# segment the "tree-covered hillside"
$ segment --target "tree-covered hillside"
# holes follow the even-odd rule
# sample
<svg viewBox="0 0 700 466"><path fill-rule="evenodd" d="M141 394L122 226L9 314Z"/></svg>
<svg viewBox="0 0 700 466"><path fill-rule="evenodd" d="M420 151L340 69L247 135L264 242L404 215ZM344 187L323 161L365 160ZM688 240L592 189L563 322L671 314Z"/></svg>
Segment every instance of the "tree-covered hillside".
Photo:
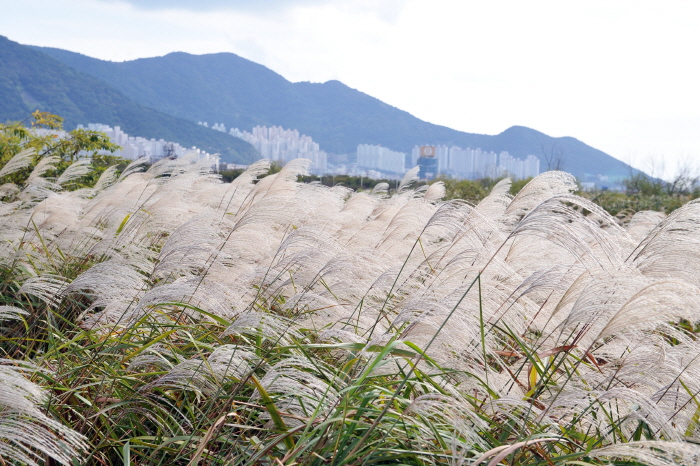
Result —
<svg viewBox="0 0 700 466"><path fill-rule="evenodd" d="M97 122L121 126L123 130L133 136L171 140L186 146L196 146L209 152L222 154L222 159L233 162L248 162L257 159L257 153L251 145L235 137L200 127L196 123L159 112L136 103L121 92L99 80L76 70L44 54L0 36L0 121L21 120L37 109L62 115L65 119L66 128L70 129L81 123Z"/></svg>

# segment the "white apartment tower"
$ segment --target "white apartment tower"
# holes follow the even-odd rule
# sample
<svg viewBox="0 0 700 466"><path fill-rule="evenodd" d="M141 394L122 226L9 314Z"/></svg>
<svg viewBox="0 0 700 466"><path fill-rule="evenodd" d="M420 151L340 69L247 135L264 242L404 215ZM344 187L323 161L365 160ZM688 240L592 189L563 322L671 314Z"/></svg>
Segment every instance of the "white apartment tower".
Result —
<svg viewBox="0 0 700 466"><path fill-rule="evenodd" d="M357 150L357 163L358 167L373 169L383 172L402 174L406 172L405 163L405 153L393 151L385 147L379 145L359 144Z"/></svg>
<svg viewBox="0 0 700 466"><path fill-rule="evenodd" d="M288 162L298 158L310 159L313 163L312 170L320 174L327 170L327 153L321 150L319 144L313 141L311 137L299 133L296 129L286 129L276 126L271 127L257 126L251 132L243 131L233 127L228 133L248 142L256 148L263 158L284 162Z"/></svg>
<svg viewBox="0 0 700 466"><path fill-rule="evenodd" d="M184 147L177 143L166 141L162 139L157 140L130 136L121 130L120 126L111 127L100 123L91 123L86 126L80 125L77 126L78 129L86 129L105 133L111 140L123 148L113 153L114 155L133 160L143 157L148 157L152 163L165 157L180 157L190 153L195 153L200 159L205 158L210 159L218 165L218 157L213 156L195 147L189 149ZM104 151L107 155L110 152Z"/></svg>
<svg viewBox="0 0 700 466"><path fill-rule="evenodd" d="M540 161L535 155L529 155L524 160L513 157L505 151L498 154L492 151L484 151L480 148L474 149L469 148L463 149L457 146L448 147L441 145L436 147L436 157L438 161L438 174L470 179L487 178L496 178L502 176L510 176L516 179L520 179L537 176L540 171ZM415 146L412 152L412 160L415 166L420 152L420 146Z"/></svg>

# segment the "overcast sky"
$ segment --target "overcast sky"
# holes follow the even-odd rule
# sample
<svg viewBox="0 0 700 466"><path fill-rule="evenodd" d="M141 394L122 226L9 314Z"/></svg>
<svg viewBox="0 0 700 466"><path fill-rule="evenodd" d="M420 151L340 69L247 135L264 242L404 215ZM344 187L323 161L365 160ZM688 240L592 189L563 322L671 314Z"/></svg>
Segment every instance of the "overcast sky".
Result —
<svg viewBox="0 0 700 466"><path fill-rule="evenodd" d="M484 1L452 0L197 0L0 0L0 34L20 43L63 48L99 58L119 61L183 51L198 54L229 51L266 66L292 81L324 82L333 78L430 122L473 133L497 134L513 125L524 125L554 136L572 136L643 169L653 164L671 171L681 160L700 165L700 2L692 0Z"/></svg>

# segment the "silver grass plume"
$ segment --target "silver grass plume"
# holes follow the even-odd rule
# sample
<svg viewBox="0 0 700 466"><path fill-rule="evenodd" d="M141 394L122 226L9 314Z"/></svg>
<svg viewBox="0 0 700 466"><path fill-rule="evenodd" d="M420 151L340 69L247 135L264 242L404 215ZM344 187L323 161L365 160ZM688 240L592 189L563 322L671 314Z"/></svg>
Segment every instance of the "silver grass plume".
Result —
<svg viewBox="0 0 700 466"><path fill-rule="evenodd" d="M570 174L558 171L548 171L537 176L522 188L512 201L506 210L503 215L503 221L505 225L511 228L515 226L525 214L532 210L539 204L547 199L555 196L568 194L576 190L577 186L575 178Z"/></svg>
<svg viewBox="0 0 700 466"><path fill-rule="evenodd" d="M35 155L35 151L32 149L26 149L21 151L13 157L0 169L0 178L9 175L18 171L24 168L31 166L33 156Z"/></svg>
<svg viewBox="0 0 700 466"><path fill-rule="evenodd" d="M387 195L388 193L389 188L389 184L385 182L380 182L382 183L377 183L372 189L370 193L371 195L376 196L382 197Z"/></svg>
<svg viewBox="0 0 700 466"><path fill-rule="evenodd" d="M418 180L419 167L415 167L407 171L397 189L397 194L401 194L409 190L411 186Z"/></svg>
<svg viewBox="0 0 700 466"><path fill-rule="evenodd" d="M40 179L46 172L55 168L55 165L60 162L59 157L55 156L45 156L38 162L30 174L26 181L26 185L31 185L37 183Z"/></svg>
<svg viewBox="0 0 700 466"><path fill-rule="evenodd" d="M88 174L92 171L91 160L87 158L83 158L74 162L60 175L56 181L56 184L63 185L70 182L80 178Z"/></svg>
<svg viewBox="0 0 700 466"><path fill-rule="evenodd" d="M38 162L28 177L25 181L25 187L18 196L21 200L27 204L32 204L46 198L54 192L62 189L58 184L44 177L47 172L55 168L55 165L60 162L60 158L56 156L45 156Z"/></svg>
<svg viewBox="0 0 700 466"><path fill-rule="evenodd" d="M30 278L24 281L18 292L34 296L38 298L49 306L55 308L60 304L62 297L61 295L66 289L70 283L69 281L60 276L54 275L42 275L44 276Z"/></svg>
<svg viewBox="0 0 700 466"><path fill-rule="evenodd" d="M16 320L21 319L21 315L28 315L29 313L23 309L13 306L2 305L4 306L0 306L0 321L7 320Z"/></svg>
<svg viewBox="0 0 700 466"><path fill-rule="evenodd" d="M92 189L92 193L98 193L102 191L112 185L118 181L118 166L111 166L106 169L100 176L100 177Z"/></svg>
<svg viewBox="0 0 700 466"><path fill-rule="evenodd" d="M269 172L271 165L271 161L267 159L261 159L249 165L247 169L232 181L231 186L236 187L251 184L251 183Z"/></svg>
<svg viewBox="0 0 700 466"><path fill-rule="evenodd" d="M25 377L38 369L28 364L2 358L0 362L0 404L3 408L0 415L0 456L10 462L18 462L34 466L43 465L47 456L65 465L72 465L74 460L78 460L87 447L85 440L82 436L48 416L39 407L46 402L46 393Z"/></svg>
<svg viewBox="0 0 700 466"><path fill-rule="evenodd" d="M626 226L586 200L570 194L575 182L568 174L548 173L535 178L512 200L504 181L477 208L463 201L438 202L434 192L403 187L389 199L382 188L370 194L295 182L309 162L297 161L278 174L253 182L267 167L263 161L236 184L222 185L204 164L189 158L161 163L147 173L132 173L88 199L55 194L39 204L0 206L0 262L21 260L23 290L51 303L73 293L89 301L83 326L114 330L138 319L159 323L177 314L188 322L206 324L208 318L176 304L190 304L231 323L220 337L234 336L239 348L218 343L197 356L184 359L163 348L145 352L131 363L133 372L151 366L167 372L140 392L139 412L159 425L154 409L158 388L195 391L200 397L217 392L258 363L249 359L237 360L254 340L291 347L308 339L384 345L394 337L417 344L451 376L436 375L424 361L415 367L433 376L443 394L423 386L407 416L432 420L453 429L454 463L471 461L462 453L481 440L472 438L485 418L511 423L525 435L534 426L545 435L558 435L575 421L582 428L610 432L615 424L627 439L640 421L652 426L650 437L667 440L700 439L695 396L700 390L700 346L693 333L677 325L678 319L699 322L700 272L700 204L690 203L664 219L654 213L633 217ZM308 415L310 406L325 414L340 393L331 373L291 348L290 358L259 367L264 385L300 418ZM61 284L46 282L52 271L30 220L34 221L49 250L83 252L97 263L61 291ZM407 367L405 359L391 356L375 373L393 377ZM664 449L637 444L617 456L655 455ZM610 405L619 408L612 421L601 411ZM357 352L360 363L370 361L375 352ZM615 454L614 446L599 449L599 458ZM478 415L467 399L483 401ZM604 434L602 443L616 441L614 434ZM669 448L686 448L688 444L667 442ZM670 456L690 464L691 456Z"/></svg>
<svg viewBox="0 0 700 466"><path fill-rule="evenodd" d="M252 373L252 368L258 361L258 357L253 353L249 352L234 345L221 345L205 359L193 359L182 362L171 368L167 373L142 388L141 391L148 391L158 387L178 388L178 389L196 392L201 395L213 395L227 382L237 382L245 378ZM153 363L154 357L141 357L133 362L129 369L134 369L147 363Z"/></svg>
<svg viewBox="0 0 700 466"><path fill-rule="evenodd" d="M640 463L651 466L700 465L700 449L697 445L685 442L655 441L641 441L616 444L593 450L587 455L594 458L625 458L632 459Z"/></svg>
<svg viewBox="0 0 700 466"><path fill-rule="evenodd" d="M138 172L142 171L147 163L149 162L149 157L142 157L135 160L128 165L122 172L118 180L121 181L131 175Z"/></svg>
<svg viewBox="0 0 700 466"><path fill-rule="evenodd" d="M344 385L333 373L320 362L312 362L300 357L288 357L271 367L260 381L266 391L277 395L278 405L284 411L303 418L308 418L314 415L325 416L338 400L338 392ZM291 419L288 424L293 425L302 424L299 420ZM328 383L329 378L333 383Z"/></svg>
<svg viewBox="0 0 700 466"><path fill-rule="evenodd" d="M438 182L431 184L423 197L427 201L438 201L444 197L445 197L445 185L442 181L438 181Z"/></svg>
<svg viewBox="0 0 700 466"><path fill-rule="evenodd" d="M510 178L505 178L497 183L492 189L488 196L487 196L477 205L477 209L485 216L491 218L497 218L501 216L512 202L513 198L509 193L512 183Z"/></svg>
<svg viewBox="0 0 700 466"><path fill-rule="evenodd" d="M0 186L0 198L5 197L10 197L20 192L20 190L18 186L13 183L5 183L1 185ZM0 205L2 205L2 203L0 200Z"/></svg>

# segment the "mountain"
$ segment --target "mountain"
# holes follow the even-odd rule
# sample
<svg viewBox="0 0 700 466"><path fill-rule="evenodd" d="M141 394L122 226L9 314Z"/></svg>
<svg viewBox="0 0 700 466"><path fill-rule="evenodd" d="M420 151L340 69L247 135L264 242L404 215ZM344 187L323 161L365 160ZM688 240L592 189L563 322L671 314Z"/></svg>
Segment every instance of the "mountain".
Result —
<svg viewBox="0 0 700 466"><path fill-rule="evenodd" d="M318 83L303 82L293 83L265 67L231 53L198 55L176 52L162 57L146 58L123 62L110 62L59 49L33 47L73 68L108 83L141 104L184 119L221 123L227 126L249 130L256 125L276 125L296 129L312 137L326 151L338 153L354 153L359 143L378 144L405 152L420 144L443 144L497 151L507 151L512 155L521 158L531 154L540 157L542 169L552 166L546 160L553 155L562 162L561 167L584 180L590 176L600 174L618 178L626 177L637 171L624 163L571 137L554 138L529 128L514 126L495 136L467 133L426 122L337 81Z"/></svg>
<svg viewBox="0 0 700 466"><path fill-rule="evenodd" d="M110 85L94 77L76 70L45 54L14 42L0 35L0 121L15 120L24 120L36 109L52 112L64 118L65 127L71 129L80 123L98 122L110 125L119 125L129 135L175 141L186 147L196 146L211 153L219 152L225 161L248 162L257 159L257 151L248 143L232 136L202 127L191 121L148 108L135 102Z"/></svg>
<svg viewBox="0 0 700 466"><path fill-rule="evenodd" d="M124 62L110 62L59 49L34 47L70 66L105 81L142 104L179 117L195 121L222 122L227 126L250 130L255 125L277 125L298 130L313 137L327 151L339 153L354 152L360 143L382 144L396 150L409 151L415 144L436 143L448 143L469 140L475 148L489 137L469 134L422 121L405 112L349 87L338 81L329 81L325 83L292 83L265 67L231 53L196 55L178 52L161 57L147 58Z"/></svg>

